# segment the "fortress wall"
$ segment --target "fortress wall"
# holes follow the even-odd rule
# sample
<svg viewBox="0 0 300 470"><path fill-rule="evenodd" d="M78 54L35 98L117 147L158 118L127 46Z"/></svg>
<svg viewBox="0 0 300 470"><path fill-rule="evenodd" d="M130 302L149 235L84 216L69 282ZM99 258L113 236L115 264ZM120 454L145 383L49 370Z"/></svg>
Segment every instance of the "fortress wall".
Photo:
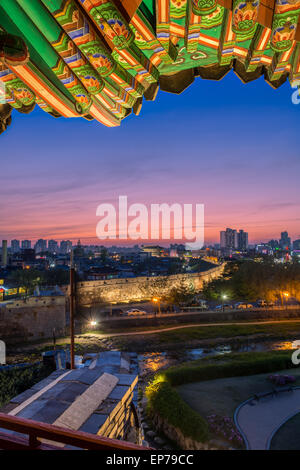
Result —
<svg viewBox="0 0 300 470"><path fill-rule="evenodd" d="M96 281L78 282L76 286L77 302L77 307L88 307L102 302L109 303L114 303L133 302L150 299L156 295L161 295L165 294L173 288L178 287L183 285L187 286L191 286L197 291L201 290L203 283L211 280L221 275L224 269L225 264L222 264L200 273L189 273L166 276L145 277L141 277L121 279L115 279Z"/></svg>

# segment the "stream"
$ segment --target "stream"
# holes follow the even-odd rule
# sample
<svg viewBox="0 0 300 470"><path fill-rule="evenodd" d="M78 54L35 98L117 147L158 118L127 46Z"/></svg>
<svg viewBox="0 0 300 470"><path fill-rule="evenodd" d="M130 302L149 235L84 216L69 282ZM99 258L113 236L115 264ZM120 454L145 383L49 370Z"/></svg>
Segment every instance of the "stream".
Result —
<svg viewBox="0 0 300 470"><path fill-rule="evenodd" d="M213 348L204 348L184 349L180 351L149 352L138 355L139 366L141 375L144 375L150 372L155 372L183 362L191 361L206 357L210 355L223 354L234 352L258 352L276 350L284 350L295 349L297 346L294 341L265 341L263 342L247 342L242 344L220 345Z"/></svg>

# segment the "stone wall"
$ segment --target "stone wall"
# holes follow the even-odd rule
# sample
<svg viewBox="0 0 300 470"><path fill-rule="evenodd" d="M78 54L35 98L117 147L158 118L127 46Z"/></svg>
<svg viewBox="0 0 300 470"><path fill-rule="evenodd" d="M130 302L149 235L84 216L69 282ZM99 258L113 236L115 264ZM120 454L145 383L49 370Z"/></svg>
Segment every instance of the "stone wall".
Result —
<svg viewBox="0 0 300 470"><path fill-rule="evenodd" d="M141 277L121 279L113 279L102 281L94 281L80 282L76 284L77 300L77 307L89 307L102 303L115 303L132 302L151 299L154 295L163 295L175 287L180 285L191 286L197 291L201 290L203 283L211 280L221 275L224 269L224 263L201 273L190 273L165 276L145 277Z"/></svg>
<svg viewBox="0 0 300 470"><path fill-rule="evenodd" d="M216 441L212 440L205 442L200 442L193 439L189 437L184 436L181 430L172 425L158 415L156 414L152 419L154 425L156 430L162 433L173 442L178 445L179 449L186 450L224 450L229 448L219 444Z"/></svg>
<svg viewBox="0 0 300 470"><path fill-rule="evenodd" d="M66 309L64 296L45 296L41 297L31 297L24 299L20 299L1 304L0 307L0 338L9 344L44 338L52 338L54 328L56 337L65 335L66 323Z"/></svg>

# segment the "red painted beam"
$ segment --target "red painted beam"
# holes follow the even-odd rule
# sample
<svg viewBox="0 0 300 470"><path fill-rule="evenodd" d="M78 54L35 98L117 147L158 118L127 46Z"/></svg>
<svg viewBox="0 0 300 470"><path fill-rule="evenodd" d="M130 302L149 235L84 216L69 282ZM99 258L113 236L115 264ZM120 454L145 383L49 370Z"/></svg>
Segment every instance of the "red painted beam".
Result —
<svg viewBox="0 0 300 470"><path fill-rule="evenodd" d="M0 428L6 429L26 435L30 437L30 442L36 443L34 447L38 449L40 446L35 442L38 438L73 446L89 450L151 450L150 448L137 445L129 442L112 439L94 435L80 431L75 431L54 426L50 424L38 422L26 419L0 413ZM14 437L8 434L12 440ZM22 445L21 441L18 445Z"/></svg>
<svg viewBox="0 0 300 470"><path fill-rule="evenodd" d="M3 450L64 450L66 449L47 444L39 443L39 445L31 446L29 439L18 437L20 436L15 436L6 433L0 432L0 449Z"/></svg>

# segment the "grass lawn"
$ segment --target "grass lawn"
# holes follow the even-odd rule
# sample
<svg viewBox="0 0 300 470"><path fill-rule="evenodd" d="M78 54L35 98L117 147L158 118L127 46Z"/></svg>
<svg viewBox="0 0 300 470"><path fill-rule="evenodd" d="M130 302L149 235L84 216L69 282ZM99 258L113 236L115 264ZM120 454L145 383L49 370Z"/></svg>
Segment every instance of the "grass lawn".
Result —
<svg viewBox="0 0 300 470"><path fill-rule="evenodd" d="M300 450L300 413L299 413L293 417L282 426L273 437L270 448L272 450Z"/></svg>
<svg viewBox="0 0 300 470"><path fill-rule="evenodd" d="M177 325L161 325L150 327L141 327L124 329L120 331L116 330L105 331L99 330L78 335L75 336L76 354L82 354L85 352L95 352L100 350L115 349L135 351L139 352L152 351L162 351L170 349L179 350L183 348L189 348L201 346L209 347L225 339L240 342L255 339L253 340L272 339L276 340L287 339L294 340L300 337L300 322L286 320L276 323L256 324L228 325L190 326L183 328L181 324L179 329L164 332L152 333L151 330L172 327ZM28 343L18 346L18 353L26 354L25 351L37 354L44 350L53 348L53 340L44 340L44 341ZM125 337L127 336L117 336L106 339L99 335L124 333L127 332L134 332L138 334ZM70 340L67 337L63 338L57 338L57 346L64 347L68 346ZM14 360L16 355L12 349L7 352ZM149 334L141 334L145 329Z"/></svg>
<svg viewBox="0 0 300 470"><path fill-rule="evenodd" d="M273 323L268 324L242 325L226 325L202 327L193 327L158 333L157 336L161 342L176 341L181 341L195 339L207 339L221 337L226 338L238 336L243 336L259 334L278 335L284 336L285 335L293 335L300 332L300 324L298 323L288 321L272 324Z"/></svg>
<svg viewBox="0 0 300 470"><path fill-rule="evenodd" d="M269 373L238 377L224 378L213 380L190 383L178 386L176 389L184 401L192 408L204 417L213 414L224 416L233 417L234 412L238 405L252 396L256 393L271 390L273 386L266 378L271 374ZM295 385L300 385L300 369L289 369L279 372L280 374L293 375L297 378ZM300 424L300 418L298 422Z"/></svg>

